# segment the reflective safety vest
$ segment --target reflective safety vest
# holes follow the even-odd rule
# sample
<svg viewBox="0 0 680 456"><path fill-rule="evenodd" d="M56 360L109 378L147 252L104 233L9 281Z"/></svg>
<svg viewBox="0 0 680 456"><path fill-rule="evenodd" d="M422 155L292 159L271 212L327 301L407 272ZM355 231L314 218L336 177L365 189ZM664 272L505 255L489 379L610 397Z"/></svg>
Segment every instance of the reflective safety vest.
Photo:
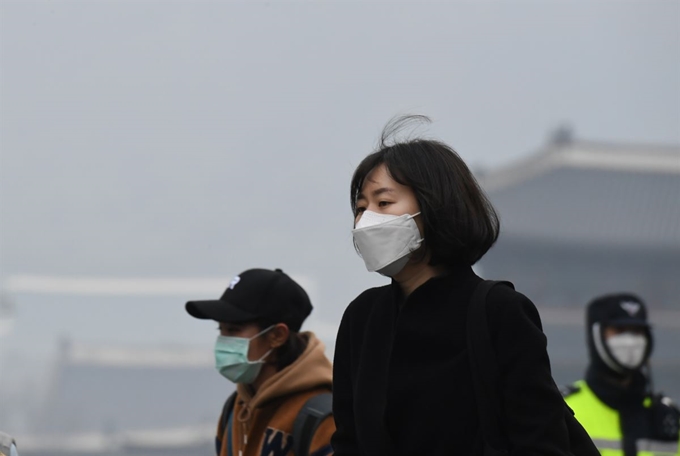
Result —
<svg viewBox="0 0 680 456"><path fill-rule="evenodd" d="M570 408L574 411L575 416L588 433L598 449L603 456L623 456L623 437L620 424L619 412L611 408L601 401L589 387L585 381L579 381L574 384L574 391L566 396L565 400ZM680 456L680 438L674 442L645 439L636 440L638 456ZM651 399L647 398L644 403L645 407L651 407Z"/></svg>

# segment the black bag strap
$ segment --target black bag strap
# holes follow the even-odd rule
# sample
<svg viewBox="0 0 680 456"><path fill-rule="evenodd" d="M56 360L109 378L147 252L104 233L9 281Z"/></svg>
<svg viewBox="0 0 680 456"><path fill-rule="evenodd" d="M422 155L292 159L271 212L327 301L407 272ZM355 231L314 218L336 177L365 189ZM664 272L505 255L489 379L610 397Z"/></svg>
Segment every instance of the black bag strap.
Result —
<svg viewBox="0 0 680 456"><path fill-rule="evenodd" d="M513 283L487 280L480 283L473 292L467 318L467 346L474 390L478 411L478 415L485 446L484 455L502 455L507 454L508 444L506 437L501 432L502 419L498 394L498 385L499 373L488 325L486 306L486 299L489 292L493 287L500 284L514 288Z"/></svg>
<svg viewBox="0 0 680 456"><path fill-rule="evenodd" d="M228 455L231 456L231 428L227 429L227 425L229 422L229 414L231 414L234 409L234 404L236 401L236 390L224 402L224 407L222 407L222 415L220 418L220 428L222 431L222 440L215 439L215 450L218 455L222 450L222 445L229 445L227 452Z"/></svg>
<svg viewBox="0 0 680 456"><path fill-rule="evenodd" d="M220 424L220 429L224 430L226 428L229 414L231 413L234 407L235 401L237 394L235 390L226 400L223 407Z"/></svg>
<svg viewBox="0 0 680 456"><path fill-rule="evenodd" d="M467 345L474 390L482 434L484 441L484 456L507 456L509 452L509 442L507 437L502 431L503 425L498 388L499 375L497 360L489 330L486 309L486 299L489 292L493 287L500 284L514 288L511 282L485 281L477 286L472 296L467 319ZM565 423L569 436L569 454L580 456L599 456L599 452L585 430L575 417L573 412L564 402Z"/></svg>
<svg viewBox="0 0 680 456"><path fill-rule="evenodd" d="M314 434L323 421L328 417L332 415L332 392L315 395L307 400L296 417L293 426L293 454L296 456L308 456L310 447Z"/></svg>

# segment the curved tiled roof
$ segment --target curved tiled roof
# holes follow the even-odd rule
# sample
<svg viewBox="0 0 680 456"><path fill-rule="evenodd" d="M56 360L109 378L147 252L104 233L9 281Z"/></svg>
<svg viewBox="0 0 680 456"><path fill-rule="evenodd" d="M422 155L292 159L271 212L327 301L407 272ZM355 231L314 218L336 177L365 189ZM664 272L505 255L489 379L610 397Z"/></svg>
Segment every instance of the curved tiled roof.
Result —
<svg viewBox="0 0 680 456"><path fill-rule="evenodd" d="M512 166L484 176L480 180L501 217L501 234L506 237L517 237L585 245L591 244L643 248L680 250L680 147L660 146L617 146L592 143L573 143L548 147L545 151Z"/></svg>

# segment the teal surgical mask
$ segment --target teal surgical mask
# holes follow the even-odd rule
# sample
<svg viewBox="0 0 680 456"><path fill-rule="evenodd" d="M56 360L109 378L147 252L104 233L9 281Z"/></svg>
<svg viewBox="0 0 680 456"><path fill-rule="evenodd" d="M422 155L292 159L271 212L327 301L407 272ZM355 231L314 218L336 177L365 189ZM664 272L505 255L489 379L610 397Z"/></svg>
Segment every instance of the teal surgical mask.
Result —
<svg viewBox="0 0 680 456"><path fill-rule="evenodd" d="M258 360L254 361L248 361L249 342L270 330L275 325L272 325L254 336L250 338L218 336L215 345L215 366L219 373L234 383L250 384L257 378L264 363L264 359L270 354L272 350L270 350Z"/></svg>

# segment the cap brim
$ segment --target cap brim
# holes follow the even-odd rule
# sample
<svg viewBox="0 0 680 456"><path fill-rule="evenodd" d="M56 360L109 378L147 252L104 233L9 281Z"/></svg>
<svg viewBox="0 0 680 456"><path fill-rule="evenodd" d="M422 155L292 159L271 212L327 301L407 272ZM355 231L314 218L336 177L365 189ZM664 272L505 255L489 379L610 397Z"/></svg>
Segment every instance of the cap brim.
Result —
<svg viewBox="0 0 680 456"><path fill-rule="evenodd" d="M199 319L210 319L221 322L241 322L254 320L258 318L256 315L246 312L239 308L225 301L219 300L204 300L202 301L191 301L186 303L185 307L187 312L192 316Z"/></svg>

